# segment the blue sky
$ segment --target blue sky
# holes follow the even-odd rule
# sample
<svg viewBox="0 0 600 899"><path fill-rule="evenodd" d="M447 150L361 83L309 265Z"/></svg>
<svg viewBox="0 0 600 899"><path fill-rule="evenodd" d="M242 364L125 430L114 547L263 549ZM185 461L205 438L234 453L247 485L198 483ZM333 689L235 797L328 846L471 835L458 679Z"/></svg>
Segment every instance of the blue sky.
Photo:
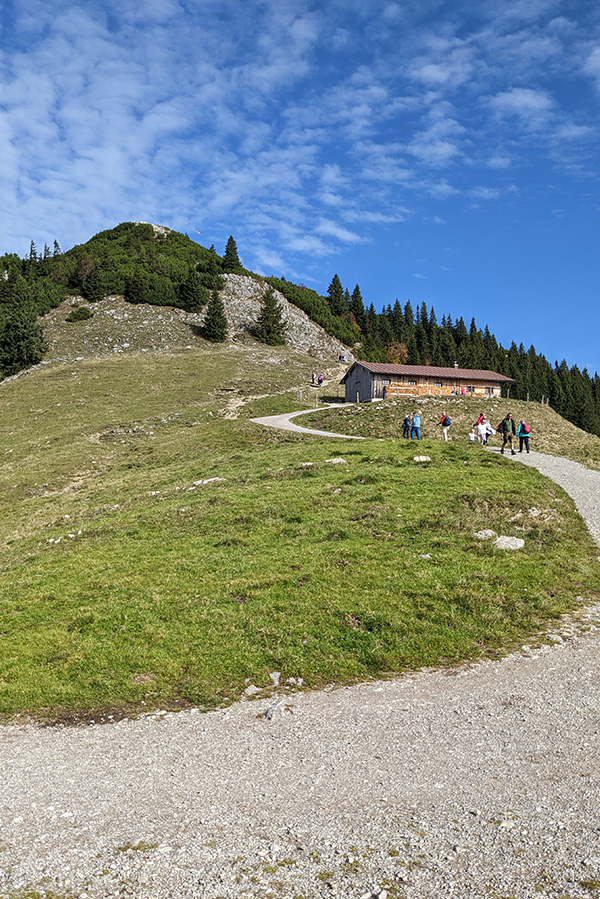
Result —
<svg viewBox="0 0 600 899"><path fill-rule="evenodd" d="M0 28L0 250L26 254L31 238L40 246L57 238L63 250L123 221L142 220L174 227L222 253L229 233L234 235L243 264L257 272L287 277L324 293L335 271L350 290L359 282L365 303L425 302L437 312L487 324L501 341L532 344L549 359L600 370L598 296L600 6L567 0L219 0L5 0Z"/></svg>

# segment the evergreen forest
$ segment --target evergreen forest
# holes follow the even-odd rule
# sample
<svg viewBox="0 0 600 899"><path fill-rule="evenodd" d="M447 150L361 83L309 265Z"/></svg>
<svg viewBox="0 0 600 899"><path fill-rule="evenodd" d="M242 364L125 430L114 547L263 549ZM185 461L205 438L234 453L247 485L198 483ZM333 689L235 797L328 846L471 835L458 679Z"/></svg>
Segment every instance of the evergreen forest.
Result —
<svg viewBox="0 0 600 899"><path fill-rule="evenodd" d="M230 237L221 257L213 247L206 249L177 231L155 231L152 225L129 222L97 234L87 242L62 253L58 242L39 251L33 240L25 259L10 253L0 257L0 376L5 377L43 360L45 348L40 318L70 295L81 295L93 303L110 294L122 294L129 302L176 306L193 313L202 310L214 292L223 289L223 275L230 272L258 277L241 266L234 237ZM324 295L280 277L264 279L327 331L352 349L356 357L367 361L446 366L493 370L515 379L509 394L516 399L548 402L560 415L588 432L600 435L600 377L563 360L550 363L541 353L514 340L508 348L501 345L487 327L480 328L473 319L467 327L462 317L437 316L434 308L395 300L377 312L373 301L365 302L358 284L351 292L335 274Z"/></svg>

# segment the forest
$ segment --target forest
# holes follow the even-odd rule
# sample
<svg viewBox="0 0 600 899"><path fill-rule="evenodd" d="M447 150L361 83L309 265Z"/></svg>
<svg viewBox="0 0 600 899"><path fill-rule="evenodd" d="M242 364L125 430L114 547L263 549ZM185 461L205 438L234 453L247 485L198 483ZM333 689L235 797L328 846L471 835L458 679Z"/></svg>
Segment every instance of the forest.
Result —
<svg viewBox="0 0 600 899"><path fill-rule="evenodd" d="M92 304L109 294L122 294L129 302L176 306L191 312L202 311L212 293L223 289L225 273L243 274L266 281L331 334L353 349L355 357L368 361L447 366L492 370L515 379L509 394L517 399L546 402L562 416L588 432L600 435L600 377L563 360L550 362L532 346L527 348L515 339L508 348L499 343L486 325L482 328L472 319L468 327L462 318L445 314L438 320L435 310L424 302L414 308L410 301L388 303L377 297L378 312L373 301L365 302L358 283L351 292L335 273L324 295L282 278L264 278L242 268L236 243L231 235L221 255L196 243L183 234L165 229L157 233L151 224L129 222L99 233L85 243L62 253L57 241L39 251L32 240L28 255L6 254L0 257L0 376L6 377L41 361L44 355L43 316L70 295L81 295Z"/></svg>

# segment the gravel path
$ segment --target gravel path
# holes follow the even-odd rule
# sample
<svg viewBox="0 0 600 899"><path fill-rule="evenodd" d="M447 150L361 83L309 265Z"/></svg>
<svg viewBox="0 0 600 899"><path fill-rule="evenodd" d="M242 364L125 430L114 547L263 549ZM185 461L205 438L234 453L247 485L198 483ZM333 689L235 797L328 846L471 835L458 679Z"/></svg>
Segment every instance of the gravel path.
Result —
<svg viewBox="0 0 600 899"><path fill-rule="evenodd" d="M513 654L502 661L480 663L449 672L431 670L396 679L306 694L271 692L214 713L159 713L134 721L69 729L43 729L27 725L0 728L0 895L21 896L26 885L82 899L108 896L167 897L365 897L425 899L436 897L587 897L598 895L600 881L600 631L594 623L600 610L589 610L587 632L565 622L545 644ZM522 460L563 481L598 535L599 473L534 453Z"/></svg>
<svg viewBox="0 0 600 899"><path fill-rule="evenodd" d="M263 426L300 433L335 438L358 440L364 439L362 437L303 427L295 424L292 419L298 416L307 414L316 411L313 409L309 409L291 413L260 417L251 419L252 422Z"/></svg>

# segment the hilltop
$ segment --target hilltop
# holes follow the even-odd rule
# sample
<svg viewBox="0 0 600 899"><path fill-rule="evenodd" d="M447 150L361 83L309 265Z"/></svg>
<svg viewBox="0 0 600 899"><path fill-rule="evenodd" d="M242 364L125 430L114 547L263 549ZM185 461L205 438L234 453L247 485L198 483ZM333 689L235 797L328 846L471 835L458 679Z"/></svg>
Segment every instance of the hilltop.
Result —
<svg viewBox="0 0 600 899"><path fill-rule="evenodd" d="M123 297L128 303L166 307L201 316L188 324L202 324L202 312L213 290L224 294L234 334L240 326L250 332L255 319L252 302L268 284L287 300L286 310L300 310L332 340L326 354L368 360L451 366L456 361L460 367L490 369L513 378L511 396L520 400L546 400L564 417L591 433L600 434L600 378L563 361L551 364L533 346L528 349L514 341L504 348L487 329L444 314L439 322L433 307L386 302L384 297L375 298L382 312L376 312L373 301L364 300L358 283L350 293L334 274L325 295L282 277L263 277L242 268L233 236L227 242L223 255L163 226L131 221L97 234L86 242L63 253L56 242L53 251L46 245L41 255L33 243L25 260L10 254L0 257L0 363L0 374L10 375L45 358L44 333L35 316L44 316L70 297L80 297L92 304L108 297ZM306 321L292 315L299 326L292 345L319 356L319 348L309 336L297 333L306 330ZM88 308L78 308L73 317L91 314ZM248 279L236 284L244 289L236 294L234 277ZM132 342L125 337L118 346Z"/></svg>

